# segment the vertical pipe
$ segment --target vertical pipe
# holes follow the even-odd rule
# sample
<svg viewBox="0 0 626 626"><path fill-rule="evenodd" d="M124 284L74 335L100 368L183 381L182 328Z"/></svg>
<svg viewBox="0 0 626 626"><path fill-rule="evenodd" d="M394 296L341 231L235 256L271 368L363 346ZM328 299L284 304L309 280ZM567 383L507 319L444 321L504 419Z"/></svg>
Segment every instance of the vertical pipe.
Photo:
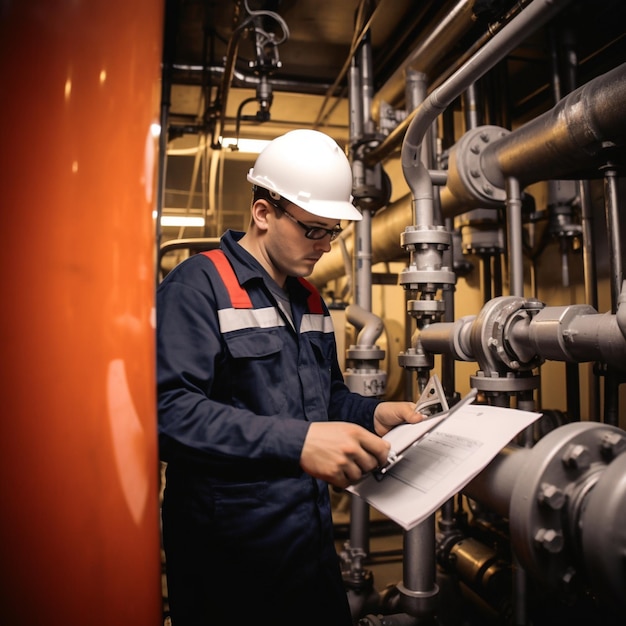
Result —
<svg viewBox="0 0 626 626"><path fill-rule="evenodd" d="M522 202L519 181L513 177L508 177L506 181L506 187L507 235L510 281L510 295L515 296L524 296L524 272L522 242Z"/></svg>
<svg viewBox="0 0 626 626"><path fill-rule="evenodd" d="M503 295L502 257L501 253L497 253L492 257L493 263L493 296L498 297Z"/></svg>
<svg viewBox="0 0 626 626"><path fill-rule="evenodd" d="M483 303L486 304L492 297L492 276L491 265L493 256L489 254L485 254L480 257L482 281L483 297Z"/></svg>
<svg viewBox="0 0 626 626"><path fill-rule="evenodd" d="M617 309L617 304L623 280L623 272L622 251L620 239L619 209L617 185L617 173L615 169L609 168L604 172L604 181L605 203L609 250L610 268L610 279L611 309L612 313L616 313Z"/></svg>
<svg viewBox="0 0 626 626"><path fill-rule="evenodd" d="M583 260L584 284L585 302L598 310L597 273L594 250L594 230L590 184L588 180L579 180L578 185L578 191L580 200L581 214L582 240L583 248L582 252ZM588 374L589 386L589 397L588 414L597 419L600 415L600 385L598 376L592 371Z"/></svg>
<svg viewBox="0 0 626 626"><path fill-rule="evenodd" d="M598 306L597 279L597 272L594 251L594 235L592 205L590 185L588 180L579 180L578 185L581 208L581 215L583 242L583 260L585 303L590 305L597 310Z"/></svg>
<svg viewBox="0 0 626 626"><path fill-rule="evenodd" d="M420 524L411 530L404 532L403 585L410 590L427 591L432 589L436 571L435 555L432 548L435 542L435 516L431 515Z"/></svg>
<svg viewBox="0 0 626 626"><path fill-rule="evenodd" d="M405 533L403 537L403 583L399 590L406 596L405 600L409 601L416 594L423 598L437 595L438 589L435 580L435 516L432 515L415 528ZM406 96L407 108L411 110L418 107L427 96L427 76L421 72L409 71L407 75ZM427 133L424 141L421 145L421 161L431 168L434 161L432 142L432 125L431 134ZM430 209L414 213L414 223L418 225L424 224L430 228L434 223L434 212L431 204ZM417 393L420 394L426 386L429 376L427 369L418 368L417 373ZM444 526L452 521L452 512L451 503L446 503L442 510ZM431 605L419 603L418 607L413 607L413 613L425 614L432 610ZM449 390L454 391L453 385Z"/></svg>
<svg viewBox="0 0 626 626"><path fill-rule="evenodd" d="M0 124L0 160L3 165L3 226L10 235L0 249L0 264L5 270L0 325L3 364L0 445L0 489L3 511L0 523L0 568L3 623L26 626L56 623L71 626L123 624L154 626L162 622L158 501L159 470L156 438L154 326L155 234L156 143L150 126L158 121L163 7L161 0L93 0L89 2L33 0L3 3L0 22L0 72L6 87Z"/></svg>
<svg viewBox="0 0 626 626"><path fill-rule="evenodd" d="M571 36L570 29L559 27L552 25L548 28L550 39L553 95L554 104L558 103L562 99L561 76L559 69L559 51L563 46L565 49L564 60L564 90L568 93L576 89L576 80L577 58ZM566 403L568 416L573 421L578 421L580 417L580 372L578 363L569 363L565 363L566 384ZM570 283L568 255L568 240L564 237L560 237L562 283L564 287L569 287ZM559 39L565 40L560 42Z"/></svg>
<svg viewBox="0 0 626 626"><path fill-rule="evenodd" d="M371 311L371 215L365 210L361 221L355 223L354 252L354 295L355 303L361 306L367 311ZM367 65L367 54L361 52L366 45L365 37L349 69L350 132L350 140L353 145L363 138L365 124L364 119L370 112L363 109L367 100L363 95L363 60ZM352 497L350 503L350 545L355 549L361 549L366 555L370 552L369 519L369 505L362 499ZM364 186L366 181L365 167L362 160L353 157L352 163L353 173L353 187L358 188Z"/></svg>
<svg viewBox="0 0 626 626"><path fill-rule="evenodd" d="M617 313L618 300L623 280L623 271L622 250L620 238L619 203L618 204L617 174L616 170L609 167L604 174L605 205L609 248L610 270L611 312ZM619 425L619 395L618 390L621 379L609 365L605 374L604 422L615 426Z"/></svg>

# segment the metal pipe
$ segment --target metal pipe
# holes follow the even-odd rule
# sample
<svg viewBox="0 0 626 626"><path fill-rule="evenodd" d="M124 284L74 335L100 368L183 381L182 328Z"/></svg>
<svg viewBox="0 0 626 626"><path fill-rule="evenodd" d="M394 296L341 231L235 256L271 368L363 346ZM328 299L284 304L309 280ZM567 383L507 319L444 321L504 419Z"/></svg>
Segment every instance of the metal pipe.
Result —
<svg viewBox="0 0 626 626"><path fill-rule="evenodd" d="M594 252L594 233L591 194L590 185L588 180L580 180L578 183L578 191L580 200L581 212L581 219L583 246L583 261L585 302L598 310L597 275L596 264Z"/></svg>
<svg viewBox="0 0 626 626"><path fill-rule="evenodd" d="M333 84L327 91L314 124L314 128L319 127L324 121L325 117L324 113L328 102L343 79L346 73L353 62L353 58L361 44L363 38L370 29L375 19L381 12L382 8L386 6L384 1L380 3L371 10L371 4L370 0L361 0L358 9L356 26L358 30L355 35L345 63L339 72ZM366 21L363 16L366 9L370 12L369 16Z"/></svg>
<svg viewBox="0 0 626 626"><path fill-rule="evenodd" d="M224 67L224 71L216 95L215 102L218 109L211 144L212 146L219 146L219 140L225 123L226 111L231 82L239 45L239 41L244 31L244 28L248 21L240 22L241 16L241 0L235 0L235 15L234 19L237 24L228 43Z"/></svg>
<svg viewBox="0 0 626 626"><path fill-rule="evenodd" d="M371 236L371 219L367 218L367 231L365 234L360 222L353 226L356 235L357 249L353 257L356 263L353 268L354 282L354 296L355 306L352 310L352 322L359 323L355 317L357 313L367 314L371 309L371 283L363 283L364 279L371 281L371 266L366 264L371 263L371 251L363 252L361 248L364 239L368 241ZM349 70L350 138L352 144L362 138L364 130L363 89L361 69L356 56L351 59ZM353 549L360 549L365 554L369 554L370 548L369 521L369 507L366 501L359 498L350 498L350 543ZM352 155L353 185L355 188L365 177L363 162ZM359 39L360 49L367 45L366 40Z"/></svg>
<svg viewBox="0 0 626 626"><path fill-rule="evenodd" d="M610 274L611 310L617 311L623 280L622 250L620 238L620 227L617 182L617 171L610 166L604 171L604 185L605 207L609 248ZM619 387L622 377L618 376L610 366L605 374L605 388L604 423L619 425Z"/></svg>
<svg viewBox="0 0 626 626"><path fill-rule="evenodd" d="M615 315L608 313L600 314L588 305L573 305L541 308L537 302L530 302L537 312L527 315L529 301L518 296L499 297L485 304L477 316L462 318L453 324L445 323L435 323L423 328L419 336L419 342L426 351L434 354L448 352L463 360L476 360L491 372L509 371L511 367L521 368L524 364L533 366L538 359L572 362L598 361L609 364L621 372L625 370L626 339L618 322L624 323L624 314ZM506 331L506 345L502 345L501 337Z"/></svg>
<svg viewBox="0 0 626 626"><path fill-rule="evenodd" d="M517 296L524 296L524 266L522 244L522 205L521 192L519 181L513 177L508 177L506 181L506 189L507 197L506 202L508 251L510 282L510 294Z"/></svg>
<svg viewBox="0 0 626 626"><path fill-rule="evenodd" d="M435 516L431 515L416 527L404 533L403 540L404 557L403 562L403 580L397 587L400 593L399 608L409 615L416 617L424 617L434 614L436 606L436 599L439 589L436 583L435 528Z"/></svg>
<svg viewBox="0 0 626 626"><path fill-rule="evenodd" d="M563 178L604 164L611 148L623 148L626 135L626 117L623 113L622 103L626 101L626 62L590 81L566 96L554 107L513 132L493 142L485 148L481 158L485 176L492 185L502 189L506 178L512 176L518 178L522 186L543 180Z"/></svg>
<svg viewBox="0 0 626 626"><path fill-rule="evenodd" d="M463 490L464 494L488 507L488 509L505 518L509 517L510 500L514 485L521 475L529 457L529 449L509 444L496 456L492 462L473 479Z"/></svg>
<svg viewBox="0 0 626 626"><path fill-rule="evenodd" d="M604 185L605 207L608 239L610 268L610 280L611 308L612 312L616 312L618 299L621 289L624 276L623 271L622 250L620 236L620 230L619 207L617 185L617 171L609 166L604 173Z"/></svg>
<svg viewBox="0 0 626 626"><path fill-rule="evenodd" d="M357 339L358 346L367 347L373 347L385 328L381 318L358 304L351 304L346 309L346 316L348 321L360 330Z"/></svg>

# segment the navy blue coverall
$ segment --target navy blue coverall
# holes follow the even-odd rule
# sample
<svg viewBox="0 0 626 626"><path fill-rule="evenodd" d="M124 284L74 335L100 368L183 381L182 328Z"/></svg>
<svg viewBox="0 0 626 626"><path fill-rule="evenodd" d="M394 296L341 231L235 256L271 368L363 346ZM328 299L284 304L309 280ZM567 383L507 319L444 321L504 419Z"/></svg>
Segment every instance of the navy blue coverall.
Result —
<svg viewBox="0 0 626 626"><path fill-rule="evenodd" d="M336 345L329 311L311 284L289 276L285 286L291 301L293 324L278 306L270 288L271 278L257 261L236 242L244 234L228 230L220 244L235 273L238 282L249 297L251 308L237 308L213 261L199 253L175 267L160 284L157 294L157 331L159 436L161 457L167 464L162 520L172 626L268 623L283 626L348 626L352 623L335 548L328 485L304 473L298 463L310 422L340 420L358 423L373 432L373 413L380 400L349 392L337 363Z"/></svg>

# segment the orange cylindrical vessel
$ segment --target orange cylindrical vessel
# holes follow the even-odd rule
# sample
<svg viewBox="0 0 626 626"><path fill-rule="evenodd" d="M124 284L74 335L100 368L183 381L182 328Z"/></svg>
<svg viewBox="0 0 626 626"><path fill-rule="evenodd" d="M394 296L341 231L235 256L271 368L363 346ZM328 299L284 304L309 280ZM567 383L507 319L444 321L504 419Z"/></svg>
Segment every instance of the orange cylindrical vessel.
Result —
<svg viewBox="0 0 626 626"><path fill-rule="evenodd" d="M2 97L0 144L2 188L2 303L0 309L1 357L0 504L1 621L12 626L54 624L67 626L156 625L162 623L158 501L159 475L156 434L154 329L155 245L154 209L156 144L149 130L158 119L163 13L162 0L33 0L3 2L0 11L0 57Z"/></svg>

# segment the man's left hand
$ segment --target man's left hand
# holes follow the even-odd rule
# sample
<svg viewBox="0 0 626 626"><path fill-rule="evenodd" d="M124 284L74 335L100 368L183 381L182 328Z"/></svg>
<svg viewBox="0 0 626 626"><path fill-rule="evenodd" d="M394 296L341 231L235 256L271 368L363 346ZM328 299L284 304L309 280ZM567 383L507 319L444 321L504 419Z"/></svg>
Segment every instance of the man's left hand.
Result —
<svg viewBox="0 0 626 626"><path fill-rule="evenodd" d="M375 432L380 436L384 435L396 426L405 423L419 423L424 417L424 415L415 411L416 406L415 403L406 401L392 402L381 402L376 408L374 415L374 420Z"/></svg>

